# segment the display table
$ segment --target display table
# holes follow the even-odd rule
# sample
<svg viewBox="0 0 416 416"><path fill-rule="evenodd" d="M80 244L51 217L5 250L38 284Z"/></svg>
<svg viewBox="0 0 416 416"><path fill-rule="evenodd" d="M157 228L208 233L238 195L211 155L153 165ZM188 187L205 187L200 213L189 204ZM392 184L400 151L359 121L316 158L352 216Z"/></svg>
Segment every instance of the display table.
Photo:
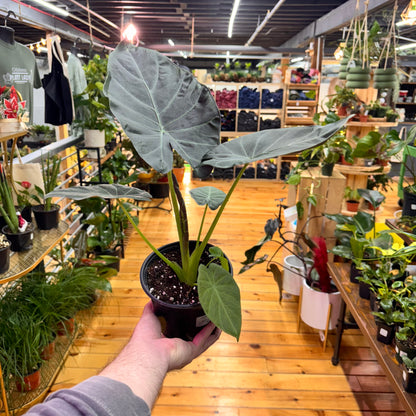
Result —
<svg viewBox="0 0 416 416"><path fill-rule="evenodd" d="M408 415L412 415L416 416L416 395L407 393L404 389L402 383L402 369L396 360L394 348L390 345L386 345L376 340L377 330L372 312L370 308L369 301L360 297L358 284L350 282L349 273L350 264L336 263L329 263L329 271L333 280L340 292L343 299L339 321L337 327L337 334L332 363L337 366L339 359L339 354L344 326L345 310L347 305L363 335L367 340L378 361L382 367L394 390Z"/></svg>

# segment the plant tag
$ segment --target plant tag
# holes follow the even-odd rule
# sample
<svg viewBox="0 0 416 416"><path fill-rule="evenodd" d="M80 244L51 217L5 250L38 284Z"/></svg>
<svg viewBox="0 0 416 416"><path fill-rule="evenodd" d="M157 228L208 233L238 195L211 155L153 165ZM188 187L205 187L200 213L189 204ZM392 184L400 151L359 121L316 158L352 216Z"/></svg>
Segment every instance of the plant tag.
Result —
<svg viewBox="0 0 416 416"><path fill-rule="evenodd" d="M386 329L382 328L380 328L379 333L381 336L386 337L388 335L388 331Z"/></svg>
<svg viewBox="0 0 416 416"><path fill-rule="evenodd" d="M289 293L284 292L282 295L282 299L291 299L292 297L293 296Z"/></svg>
<svg viewBox="0 0 416 416"><path fill-rule="evenodd" d="M411 204L411 210L416 210L416 204Z"/></svg>
<svg viewBox="0 0 416 416"><path fill-rule="evenodd" d="M196 318L196 327L201 327L206 325L210 322L209 318L205 315L204 315Z"/></svg>
<svg viewBox="0 0 416 416"><path fill-rule="evenodd" d="M403 380L406 381L407 379L407 374L405 370L403 370Z"/></svg>
<svg viewBox="0 0 416 416"><path fill-rule="evenodd" d="M32 232L30 235L30 239L33 240L34 236L34 235Z"/></svg>
<svg viewBox="0 0 416 416"><path fill-rule="evenodd" d="M403 356L407 357L409 355L404 351L399 351L399 353L400 357L404 357Z"/></svg>

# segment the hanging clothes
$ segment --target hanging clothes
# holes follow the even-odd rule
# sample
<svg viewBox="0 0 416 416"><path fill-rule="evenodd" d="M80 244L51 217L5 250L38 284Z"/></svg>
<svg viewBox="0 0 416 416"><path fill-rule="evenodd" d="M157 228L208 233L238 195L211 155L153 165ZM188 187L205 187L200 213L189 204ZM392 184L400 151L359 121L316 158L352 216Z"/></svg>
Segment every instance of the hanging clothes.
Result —
<svg viewBox="0 0 416 416"><path fill-rule="evenodd" d="M51 39L51 55L52 61L51 68L51 72L43 77L42 84L45 91L45 122L57 126L69 123L70 125L72 123L74 114L73 107L73 102L70 84L68 79L64 72L64 62L60 46L55 39Z"/></svg>
<svg viewBox="0 0 416 416"><path fill-rule="evenodd" d="M71 53L68 58L67 65L68 72L71 89L74 96L82 93L87 87L87 83L84 69L81 61L78 57Z"/></svg>

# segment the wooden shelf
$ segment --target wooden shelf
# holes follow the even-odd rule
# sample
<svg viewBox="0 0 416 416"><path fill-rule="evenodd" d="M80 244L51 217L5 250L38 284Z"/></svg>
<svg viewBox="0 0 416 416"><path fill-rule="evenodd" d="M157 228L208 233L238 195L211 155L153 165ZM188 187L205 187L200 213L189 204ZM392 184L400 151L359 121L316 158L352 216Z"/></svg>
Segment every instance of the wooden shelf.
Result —
<svg viewBox="0 0 416 416"><path fill-rule="evenodd" d="M356 175L360 175L367 176L371 174L374 175L379 175L390 172L392 166L389 164L386 166L377 165L367 166L348 165L336 164L334 168L339 172L345 174Z"/></svg>
<svg viewBox="0 0 416 416"><path fill-rule="evenodd" d="M376 340L377 330L374 318L369 305L369 301L364 299L360 298L358 285L350 282L349 275L349 264L329 263L328 265L330 273L345 303L352 314L362 333L368 342L377 359L384 371L399 399L409 416L411 415L416 416L416 394L410 394L405 391L402 385L402 370L396 360L394 348L390 345L386 345Z"/></svg>
<svg viewBox="0 0 416 416"><path fill-rule="evenodd" d="M289 83L288 86L289 89L307 89L309 90L318 89L320 88L320 84L303 84L293 83Z"/></svg>
<svg viewBox="0 0 416 416"><path fill-rule="evenodd" d="M287 116L285 120L285 124L288 125L311 125L315 124L312 117L289 117Z"/></svg>
<svg viewBox="0 0 416 416"><path fill-rule="evenodd" d="M29 132L28 131L27 129L23 129L10 133L1 133L0 136L0 143L6 142L7 141L11 139L16 139L25 135Z"/></svg>
<svg viewBox="0 0 416 416"><path fill-rule="evenodd" d="M369 127L367 128L374 127L393 127L397 126L398 122L374 121L363 122L355 121L351 121L347 123L347 127Z"/></svg>
<svg viewBox="0 0 416 416"><path fill-rule="evenodd" d="M305 106L306 107L312 106L312 107L317 105L318 104L316 100L288 100L286 105L288 106L299 107Z"/></svg>

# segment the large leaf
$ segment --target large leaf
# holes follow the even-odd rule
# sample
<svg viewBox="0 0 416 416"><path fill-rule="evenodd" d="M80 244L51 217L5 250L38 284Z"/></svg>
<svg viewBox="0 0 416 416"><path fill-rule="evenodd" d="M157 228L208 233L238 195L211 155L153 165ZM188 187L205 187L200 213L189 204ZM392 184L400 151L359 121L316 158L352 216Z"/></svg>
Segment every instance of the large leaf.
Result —
<svg viewBox="0 0 416 416"><path fill-rule="evenodd" d="M108 64L108 74L103 91L109 98L111 109L139 154L146 162L159 172L166 173L171 170L173 160L172 147L195 168L199 165L204 154L219 144L220 124L219 111L209 89L198 82L191 72L181 68L166 57L156 51L134 46L127 43L120 43L116 49L110 54Z"/></svg>
<svg viewBox="0 0 416 416"><path fill-rule="evenodd" d="M208 317L214 324L225 332L239 339L242 323L240 299L240 292L238 287L231 274L215 263L211 263L208 267L200 265L198 271L198 293L201 306Z"/></svg>
<svg viewBox="0 0 416 416"><path fill-rule="evenodd" d="M244 164L288 154L295 153L317 146L329 139L330 137L344 126L348 119L346 118L324 126L308 126L266 130L260 131L256 133L250 134L225 142L209 152L204 158L203 164L220 168L228 168L237 165Z"/></svg>
<svg viewBox="0 0 416 416"><path fill-rule="evenodd" d="M204 187L200 187L190 190L190 194L197 204L203 206L207 205L212 210L216 210L222 203L227 195L223 191L211 186L206 186Z"/></svg>
<svg viewBox="0 0 416 416"><path fill-rule="evenodd" d="M66 197L75 200L80 200L93 197L99 197L107 199L116 199L125 198L142 201L151 201L151 196L149 193L137 188L125 186L117 184L99 184L101 185L81 186L72 187L65 189L57 189L47 194L46 197Z"/></svg>

